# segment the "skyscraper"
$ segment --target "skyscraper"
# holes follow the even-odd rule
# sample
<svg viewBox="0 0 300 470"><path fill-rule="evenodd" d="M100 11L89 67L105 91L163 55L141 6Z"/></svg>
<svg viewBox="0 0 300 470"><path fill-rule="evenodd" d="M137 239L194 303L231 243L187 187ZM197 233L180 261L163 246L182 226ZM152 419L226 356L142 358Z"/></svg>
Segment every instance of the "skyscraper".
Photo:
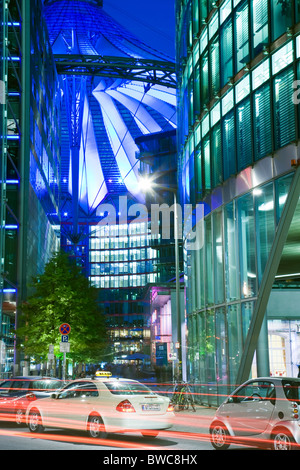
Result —
<svg viewBox="0 0 300 470"><path fill-rule="evenodd" d="M59 246L59 240L51 223L51 214L58 212L59 202L60 158L59 140L61 95L57 80L56 71L42 15L41 4L37 1L28 2L15 0L1 2L1 92L2 137L1 142L1 221L0 236L1 258L1 285L0 322L1 328L0 347L0 368L1 376L11 373L15 362L15 372L23 372L17 370L17 366L23 365L22 358L17 358L14 329L19 323L19 305L26 298L32 276L41 273L52 252Z"/></svg>

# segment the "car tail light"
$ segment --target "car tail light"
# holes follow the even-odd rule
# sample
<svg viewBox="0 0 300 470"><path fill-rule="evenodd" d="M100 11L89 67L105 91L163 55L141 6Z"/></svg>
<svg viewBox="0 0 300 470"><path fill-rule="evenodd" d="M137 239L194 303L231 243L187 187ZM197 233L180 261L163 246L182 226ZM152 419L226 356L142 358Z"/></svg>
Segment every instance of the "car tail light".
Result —
<svg viewBox="0 0 300 470"><path fill-rule="evenodd" d="M174 405L170 403L167 409L167 412L173 412L174 410Z"/></svg>
<svg viewBox="0 0 300 470"><path fill-rule="evenodd" d="M299 419L299 412L297 403L293 402L292 405L293 409L292 411L294 420L295 419Z"/></svg>
<svg viewBox="0 0 300 470"><path fill-rule="evenodd" d="M135 411L134 407L133 406L129 400L124 400L117 405L116 410L120 412L130 413L134 413Z"/></svg>

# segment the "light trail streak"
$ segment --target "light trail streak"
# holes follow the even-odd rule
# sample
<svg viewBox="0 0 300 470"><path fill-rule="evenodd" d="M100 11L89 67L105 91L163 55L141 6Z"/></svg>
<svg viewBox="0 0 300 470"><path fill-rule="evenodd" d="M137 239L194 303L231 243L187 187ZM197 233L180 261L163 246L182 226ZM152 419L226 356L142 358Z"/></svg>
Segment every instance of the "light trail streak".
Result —
<svg viewBox="0 0 300 470"><path fill-rule="evenodd" d="M17 431L4 431L0 430L0 436L25 438L28 439L32 439L49 440L53 441L73 443L77 444L96 445L108 447L123 448L129 449L144 450L155 450L158 448L151 446L147 445L143 445L135 442L118 442L117 440L109 439L95 439L87 437L75 436L69 436L60 434L56 435L40 433L41 434L32 434L27 432Z"/></svg>

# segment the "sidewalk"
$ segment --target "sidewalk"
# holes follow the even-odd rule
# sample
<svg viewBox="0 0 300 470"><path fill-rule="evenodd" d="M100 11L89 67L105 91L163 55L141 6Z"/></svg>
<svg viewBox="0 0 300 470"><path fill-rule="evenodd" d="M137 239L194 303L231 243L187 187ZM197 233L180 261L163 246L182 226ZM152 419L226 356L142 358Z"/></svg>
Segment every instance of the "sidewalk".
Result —
<svg viewBox="0 0 300 470"><path fill-rule="evenodd" d="M196 411L195 411L190 407L187 409L180 411L175 411L175 415L178 416L182 415L187 416L187 415L196 416L200 415L201 416L209 417L213 418L215 415L217 408L215 407L210 407L202 405L197 405L196 403L195 408L196 406Z"/></svg>

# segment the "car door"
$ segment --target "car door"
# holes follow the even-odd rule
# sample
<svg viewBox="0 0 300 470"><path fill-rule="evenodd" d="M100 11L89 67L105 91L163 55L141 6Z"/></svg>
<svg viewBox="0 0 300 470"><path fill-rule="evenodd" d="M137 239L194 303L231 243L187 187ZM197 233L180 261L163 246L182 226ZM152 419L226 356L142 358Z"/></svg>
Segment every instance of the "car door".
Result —
<svg viewBox="0 0 300 470"><path fill-rule="evenodd" d="M74 398L77 385L77 383L71 383L63 388L54 398L51 397L39 400L38 399L38 403L43 415L43 424L47 427L70 428L74 428L75 424L73 423L74 419L72 415L72 407L71 405Z"/></svg>
<svg viewBox="0 0 300 470"><path fill-rule="evenodd" d="M86 423L89 416L91 412L95 409L95 404L99 403L99 393L97 388L94 383L84 383L84 382L78 385L76 396L73 407L76 412L77 419L79 423L83 426L83 430L87 429L86 428Z"/></svg>
<svg viewBox="0 0 300 470"><path fill-rule="evenodd" d="M86 429L86 422L89 412L92 408L91 398L96 392L98 395L97 389L94 384L83 381L79 381L64 388L62 392L57 396L55 411L56 419L61 423L61 427L84 430Z"/></svg>
<svg viewBox="0 0 300 470"><path fill-rule="evenodd" d="M5 413L10 412L10 407L11 409L10 402L11 400L10 393L13 382L10 380L6 380L1 383L0 384L0 415L2 418L2 413ZM5 420L5 415L4 418Z"/></svg>
<svg viewBox="0 0 300 470"><path fill-rule="evenodd" d="M231 401L231 403L228 403L226 409L229 421L233 429L236 436L245 436L258 435L264 432L274 412L275 398L275 387L272 382L255 380L248 383L244 386L238 389Z"/></svg>

